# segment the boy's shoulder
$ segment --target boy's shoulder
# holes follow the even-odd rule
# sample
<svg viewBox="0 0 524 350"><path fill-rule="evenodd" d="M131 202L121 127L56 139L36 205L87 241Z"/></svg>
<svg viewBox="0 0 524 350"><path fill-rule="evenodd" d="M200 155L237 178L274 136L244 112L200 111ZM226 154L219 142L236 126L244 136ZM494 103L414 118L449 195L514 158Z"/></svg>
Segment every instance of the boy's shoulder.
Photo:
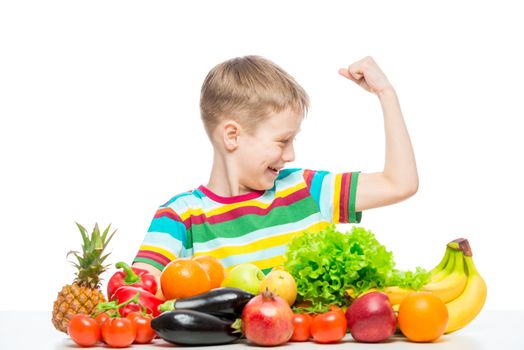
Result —
<svg viewBox="0 0 524 350"><path fill-rule="evenodd" d="M281 169L276 180L276 182L280 181L284 181L290 177L291 176L293 177L302 176L304 169L300 168L283 168L285 169Z"/></svg>
<svg viewBox="0 0 524 350"><path fill-rule="evenodd" d="M195 189L191 189L184 192L182 192L172 197L166 202L159 207L162 208L166 208L171 207L182 204L186 205L189 204L197 198L200 197L195 193Z"/></svg>
<svg viewBox="0 0 524 350"><path fill-rule="evenodd" d="M285 168L280 171L277 178L275 182L274 190L279 191L285 190L290 188L294 188L302 185L306 182L306 178L309 170L301 168Z"/></svg>
<svg viewBox="0 0 524 350"><path fill-rule="evenodd" d="M300 181L304 181L309 188L314 178L322 179L331 172L322 170L314 170L302 168L291 168L287 169L282 169L278 176L275 185L283 184L296 183Z"/></svg>

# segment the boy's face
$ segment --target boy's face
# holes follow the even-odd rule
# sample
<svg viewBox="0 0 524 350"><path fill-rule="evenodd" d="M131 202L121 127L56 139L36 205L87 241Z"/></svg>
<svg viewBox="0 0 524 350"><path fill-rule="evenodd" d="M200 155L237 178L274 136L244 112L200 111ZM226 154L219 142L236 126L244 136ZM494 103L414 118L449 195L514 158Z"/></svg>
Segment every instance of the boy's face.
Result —
<svg viewBox="0 0 524 350"><path fill-rule="evenodd" d="M238 148L235 156L240 188L244 190L267 190L272 188L280 170L284 167L287 162L292 162L295 158L293 142L300 129L301 123L303 118L301 114L291 109L287 109L281 112L272 114L266 119L251 133L243 132L239 138Z"/></svg>

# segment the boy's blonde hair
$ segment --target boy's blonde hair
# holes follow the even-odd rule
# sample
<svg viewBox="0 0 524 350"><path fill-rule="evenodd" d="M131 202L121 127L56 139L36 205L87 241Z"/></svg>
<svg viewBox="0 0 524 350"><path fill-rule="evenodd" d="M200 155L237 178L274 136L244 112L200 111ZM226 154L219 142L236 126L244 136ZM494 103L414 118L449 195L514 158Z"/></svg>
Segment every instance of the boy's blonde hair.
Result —
<svg viewBox="0 0 524 350"><path fill-rule="evenodd" d="M254 131L257 125L272 112L280 112L286 109L290 108L299 113L305 115L309 106L309 97L303 88L296 82L294 78L277 65L269 60L258 56L246 56L231 59L217 65L209 72L202 85L200 104L201 115L206 131L210 137L215 128L223 118L230 118L236 121L250 132Z"/></svg>

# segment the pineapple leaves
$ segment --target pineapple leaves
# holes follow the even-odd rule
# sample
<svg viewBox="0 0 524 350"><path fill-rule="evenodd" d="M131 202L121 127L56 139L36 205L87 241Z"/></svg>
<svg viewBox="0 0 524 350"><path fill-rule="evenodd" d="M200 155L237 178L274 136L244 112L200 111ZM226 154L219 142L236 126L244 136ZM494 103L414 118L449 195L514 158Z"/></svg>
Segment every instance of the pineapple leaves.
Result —
<svg viewBox="0 0 524 350"><path fill-rule="evenodd" d="M87 231L83 226L76 222L75 222L77 226L81 233L83 242L83 247L87 247L89 245L89 241L87 233Z"/></svg>
<svg viewBox="0 0 524 350"><path fill-rule="evenodd" d="M67 257L71 254L75 255L76 261L69 261L77 270L77 277L75 281L79 283L82 286L87 286L91 288L98 288L100 281L100 275L110 266L103 264L104 260L111 254L109 253L102 255L109 242L116 232L116 230L107 237L111 226L109 224L102 234L97 222L89 235L88 231L83 226L76 222L76 224L82 236L82 252L74 251L68 252Z"/></svg>
<svg viewBox="0 0 524 350"><path fill-rule="evenodd" d="M110 254L111 253L107 253L107 254L101 257L100 259L100 263L104 262L104 261Z"/></svg>
<svg viewBox="0 0 524 350"><path fill-rule="evenodd" d="M110 229L111 224L109 224L107 228L104 231L102 235L102 242L106 242L103 244L107 245L110 241L116 232L118 230L113 231L113 232L106 241L106 238L108 233Z"/></svg>
<svg viewBox="0 0 524 350"><path fill-rule="evenodd" d="M102 235L102 241L105 241L107 235L109 231L111 224L109 224L107 228L104 231Z"/></svg>
<svg viewBox="0 0 524 350"><path fill-rule="evenodd" d="M86 266L87 264L85 259L80 256L78 251L69 251L66 256L66 258L71 254L73 254L76 258L78 262L78 265L76 262L70 261L72 265L78 268L82 266Z"/></svg>
<svg viewBox="0 0 524 350"><path fill-rule="evenodd" d="M91 239L92 239L93 247L94 250L102 250L103 248L103 243L101 239L100 231L97 223L95 223L95 227L94 227Z"/></svg>
<svg viewBox="0 0 524 350"><path fill-rule="evenodd" d="M66 259L70 254L73 254L78 257L78 251L74 251L73 250L69 251L66 255Z"/></svg>

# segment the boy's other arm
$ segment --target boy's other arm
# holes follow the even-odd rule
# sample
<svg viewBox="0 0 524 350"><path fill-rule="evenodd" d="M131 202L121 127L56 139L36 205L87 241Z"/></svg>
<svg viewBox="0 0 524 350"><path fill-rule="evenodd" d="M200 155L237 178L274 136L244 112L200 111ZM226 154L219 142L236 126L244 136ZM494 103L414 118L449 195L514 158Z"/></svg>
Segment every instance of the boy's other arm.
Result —
<svg viewBox="0 0 524 350"><path fill-rule="evenodd" d="M165 298L162 292L160 281L161 271L155 267L145 263L137 262L131 265L134 267L141 268L146 270L150 273L155 276L157 282L158 288L156 295L160 299L164 300Z"/></svg>
<svg viewBox="0 0 524 350"><path fill-rule="evenodd" d="M384 118L386 148L384 168L382 172L372 173L363 173L359 176L354 210L358 211L392 204L404 200L416 193L418 186L418 176L415 158L409 135L403 118L396 92L376 63L371 57L367 57L339 71L340 74L353 81L366 90L377 95L382 107Z"/></svg>

